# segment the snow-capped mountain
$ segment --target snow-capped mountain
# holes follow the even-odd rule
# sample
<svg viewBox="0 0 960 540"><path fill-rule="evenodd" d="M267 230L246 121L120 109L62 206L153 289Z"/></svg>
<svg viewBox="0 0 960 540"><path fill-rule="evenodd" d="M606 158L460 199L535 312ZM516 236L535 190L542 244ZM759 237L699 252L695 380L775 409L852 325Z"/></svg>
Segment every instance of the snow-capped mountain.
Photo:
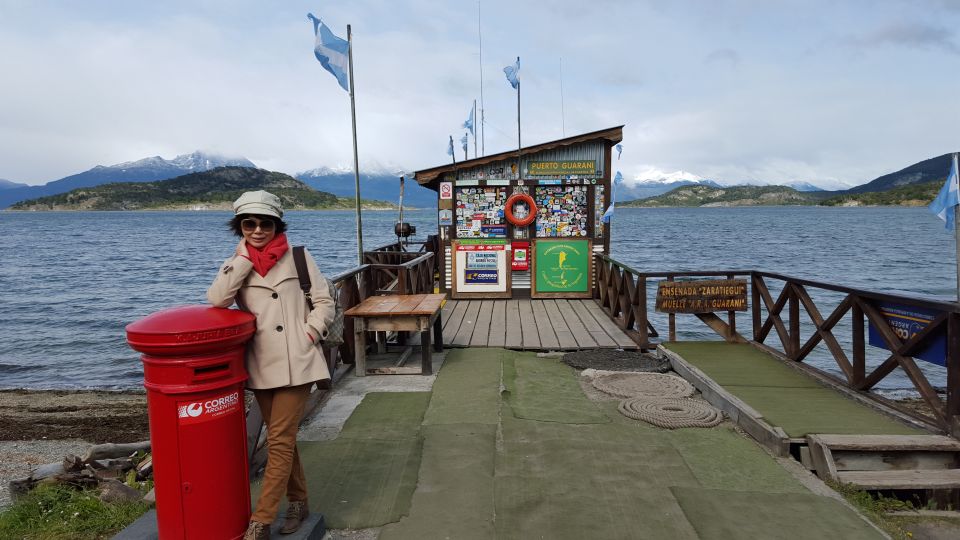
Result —
<svg viewBox="0 0 960 540"><path fill-rule="evenodd" d="M425 208L436 207L437 193L421 186L412 179L412 173L400 172L396 169L377 168L360 171L361 198L399 202L399 179L401 175L405 177L404 205ZM325 166L297 173L295 177L314 188L343 197L353 197L355 193L355 177L352 167L329 167Z"/></svg>
<svg viewBox="0 0 960 540"><path fill-rule="evenodd" d="M163 180L195 172L201 172L223 166L235 166L256 168L255 164L244 158L225 157L197 151L192 153L180 155L170 160L157 156L107 166L99 165L89 170L38 186L30 186L4 190L0 191L0 209L23 200L67 192L77 188L90 187L113 182L142 182Z"/></svg>
<svg viewBox="0 0 960 540"><path fill-rule="evenodd" d="M686 171L667 172L654 168L649 168L630 178L625 178L623 183L617 187L616 200L623 201L652 197L668 192L678 187L697 184L719 187L715 182Z"/></svg>
<svg viewBox="0 0 960 540"><path fill-rule="evenodd" d="M687 171L681 170L669 173L663 171L655 168L649 168L631 178L634 183L654 184L652 183L667 184L682 182L693 183L703 183L707 181L705 178ZM631 183L630 179L625 179L625 183Z"/></svg>

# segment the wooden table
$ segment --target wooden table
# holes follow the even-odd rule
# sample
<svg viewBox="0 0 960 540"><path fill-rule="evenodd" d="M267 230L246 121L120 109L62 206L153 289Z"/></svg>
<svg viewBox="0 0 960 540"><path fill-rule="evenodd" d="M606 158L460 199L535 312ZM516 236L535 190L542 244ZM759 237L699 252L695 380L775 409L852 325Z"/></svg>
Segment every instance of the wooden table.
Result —
<svg viewBox="0 0 960 540"><path fill-rule="evenodd" d="M432 374L432 350L443 351L442 336L442 325L440 313L445 294L419 294L417 295L394 295L369 297L359 304L346 311L345 316L353 317L354 321L356 360L356 376L365 376L368 372L366 368L366 331L385 332L389 331L406 332L414 331L420 332L422 368L397 366L370 370L371 374L411 374L420 373L426 375ZM433 342L431 346L431 326L433 333Z"/></svg>

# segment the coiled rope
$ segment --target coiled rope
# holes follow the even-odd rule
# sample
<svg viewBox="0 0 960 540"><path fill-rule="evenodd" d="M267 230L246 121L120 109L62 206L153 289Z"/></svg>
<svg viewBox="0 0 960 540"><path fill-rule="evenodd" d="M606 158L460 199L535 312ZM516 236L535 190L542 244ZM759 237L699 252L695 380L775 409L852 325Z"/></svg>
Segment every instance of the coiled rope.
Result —
<svg viewBox="0 0 960 540"><path fill-rule="evenodd" d="M664 428L671 429L689 427L712 427L718 425L723 419L723 412L703 402L686 398L657 398L653 399L640 397L623 400L618 408L621 413L628 417L646 422Z"/></svg>
<svg viewBox="0 0 960 540"><path fill-rule="evenodd" d="M693 385L678 376L656 373L632 373L613 373L600 375L593 379L592 384L596 389L611 395L624 398L641 397L651 398L656 397L669 397L676 398L693 396L694 390Z"/></svg>

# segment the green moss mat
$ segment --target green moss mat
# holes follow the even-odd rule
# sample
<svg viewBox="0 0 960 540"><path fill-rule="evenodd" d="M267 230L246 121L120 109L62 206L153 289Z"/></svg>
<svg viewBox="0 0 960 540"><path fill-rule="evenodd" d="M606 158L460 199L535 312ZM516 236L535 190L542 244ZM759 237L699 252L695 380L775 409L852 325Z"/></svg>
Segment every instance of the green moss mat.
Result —
<svg viewBox="0 0 960 540"><path fill-rule="evenodd" d="M809 433L858 434L916 434L921 432L868 407L845 397L836 391L819 384L810 377L782 364L778 360L748 344L731 344L720 342L686 342L667 344L667 348L675 352L764 416L768 423L780 427L791 437L802 437Z"/></svg>
<svg viewBox="0 0 960 540"><path fill-rule="evenodd" d="M398 440L354 439L339 439L327 442L299 442L300 455L307 477L310 506L312 510L324 513L328 527L336 529L373 527L396 521L409 512L410 500L416 487L421 454L421 442L418 437Z"/></svg>
<svg viewBox="0 0 960 540"><path fill-rule="evenodd" d="M436 425L423 427L424 441L420 474L417 490L413 497L409 516L383 528L379 540L418 540L427 538L486 539L494 537L494 459L496 443L496 426L481 424L464 425Z"/></svg>
<svg viewBox="0 0 960 540"><path fill-rule="evenodd" d="M726 389L760 412L769 423L781 427L790 437L802 437L809 433L852 434L918 434L922 432L893 420L885 415L827 388L772 388L745 386L725 386Z"/></svg>
<svg viewBox="0 0 960 540"><path fill-rule="evenodd" d="M366 395L345 423L337 439L372 439L395 440L416 438L431 396L429 392L371 392Z"/></svg>
<svg viewBox="0 0 960 540"><path fill-rule="evenodd" d="M884 537L853 512L836 500L811 494L751 492L684 488L679 487L671 489L686 517L695 529L699 538L706 540L764 539L769 540L781 539L786 540L841 538L845 540L879 539Z"/></svg>
<svg viewBox="0 0 960 540"><path fill-rule="evenodd" d="M515 417L546 422L575 423L607 423L611 421L584 394L578 383L573 369L551 358L539 358L531 353L515 353L505 352L503 358L503 382L505 389L503 395Z"/></svg>
<svg viewBox="0 0 960 540"><path fill-rule="evenodd" d="M499 393L501 370L500 358L504 351L499 349L483 348L481 349L459 349L448 352L433 388L433 395L423 423L427 425L436 424L496 424L498 419Z"/></svg>
<svg viewBox="0 0 960 540"><path fill-rule="evenodd" d="M677 485L695 487L699 485L678 452L663 440L623 425L575 425L512 419L504 415L502 444L498 447L496 467L496 538L546 538L557 539L606 538L696 538L691 529L667 487Z"/></svg>
<svg viewBox="0 0 960 540"><path fill-rule="evenodd" d="M712 429L679 429L668 432L665 436L678 451L701 485L705 487L741 491L761 491L773 493L809 493L804 487L754 442L726 427L722 426Z"/></svg>
<svg viewBox="0 0 960 540"><path fill-rule="evenodd" d="M713 380L722 385L742 385L776 387L818 388L822 386L814 380L781 363L767 354L748 344L731 344L720 342L683 342L666 344L667 348L679 354L686 360L708 375Z"/></svg>

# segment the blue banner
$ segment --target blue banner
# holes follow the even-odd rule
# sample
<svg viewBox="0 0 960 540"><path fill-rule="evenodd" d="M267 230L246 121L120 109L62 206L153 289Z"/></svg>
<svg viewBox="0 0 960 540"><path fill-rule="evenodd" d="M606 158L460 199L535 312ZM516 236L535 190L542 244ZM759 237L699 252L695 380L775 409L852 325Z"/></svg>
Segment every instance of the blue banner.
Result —
<svg viewBox="0 0 960 540"><path fill-rule="evenodd" d="M891 328L901 341L905 342L928 326L941 312L924 308L882 302L878 302L876 306ZM942 366L946 366L946 331L939 330L927 338L927 345L909 356L927 361ZM871 322L869 326L869 344L880 348L889 349L879 332Z"/></svg>

